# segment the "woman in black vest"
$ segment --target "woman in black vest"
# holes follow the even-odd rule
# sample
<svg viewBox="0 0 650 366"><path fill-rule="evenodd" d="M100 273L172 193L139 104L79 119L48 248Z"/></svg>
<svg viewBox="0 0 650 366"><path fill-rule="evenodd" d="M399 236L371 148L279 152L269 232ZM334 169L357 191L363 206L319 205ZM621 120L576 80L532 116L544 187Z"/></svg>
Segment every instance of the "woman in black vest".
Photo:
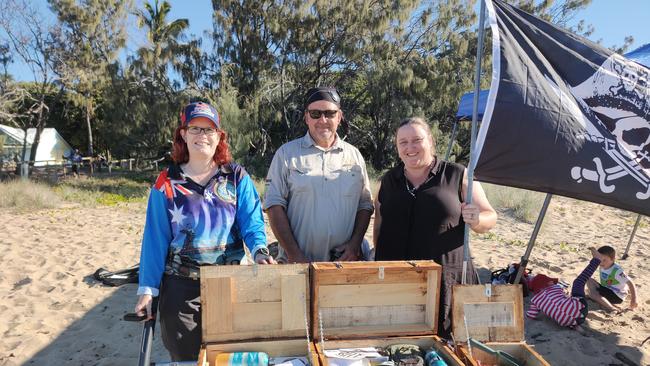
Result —
<svg viewBox="0 0 650 366"><path fill-rule="evenodd" d="M474 181L472 205L465 202L468 181L465 167L459 164L443 161L437 158L430 128L424 120L416 117L403 120L396 132L396 144L401 163L387 172L382 179L376 205L373 235L376 251L375 260L415 260L432 259L443 266L442 289L440 303L439 335L448 336L451 329L450 307L452 286L461 282L462 274L464 227L465 223L469 224L472 230L479 233L487 232L496 224L497 216L479 183ZM471 262L468 267L468 283L477 283Z"/></svg>

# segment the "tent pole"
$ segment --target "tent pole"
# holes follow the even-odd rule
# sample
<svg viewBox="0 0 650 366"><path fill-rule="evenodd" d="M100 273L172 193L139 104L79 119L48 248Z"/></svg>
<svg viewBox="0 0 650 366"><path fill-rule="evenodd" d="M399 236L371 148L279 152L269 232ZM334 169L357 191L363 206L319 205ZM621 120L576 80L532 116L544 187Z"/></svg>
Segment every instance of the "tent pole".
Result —
<svg viewBox="0 0 650 366"><path fill-rule="evenodd" d="M627 246L623 255L620 259L627 259L628 255L628 252L635 236L637 230L641 220L642 216L643 215L639 214L636 221L630 237Z"/></svg>
<svg viewBox="0 0 650 366"><path fill-rule="evenodd" d="M450 156L454 140L457 132L457 128L458 122L455 118L454 121L448 147L445 156L444 161L448 161Z"/></svg>
<svg viewBox="0 0 650 366"><path fill-rule="evenodd" d="M470 160L468 170L468 184L466 201L469 205L472 201L474 173L474 166L476 163L475 151L477 122L478 118L478 110L480 87L481 64L483 53L484 37L485 29L484 25L485 19L485 0L481 0L479 21L478 26L478 42L475 75L475 80L473 100L473 109L471 133L470 156ZM467 269L470 259L469 236L470 225L465 224L464 233L464 242L463 251L464 255L462 275L462 284L467 284Z"/></svg>
<svg viewBox="0 0 650 366"><path fill-rule="evenodd" d="M528 262L529 257L535 244L536 239L538 234L540 230L552 197L552 193L547 193L534 228L533 232L530 239L525 253L521 258L521 260L517 274L515 278L514 284L518 284L520 281Z"/></svg>

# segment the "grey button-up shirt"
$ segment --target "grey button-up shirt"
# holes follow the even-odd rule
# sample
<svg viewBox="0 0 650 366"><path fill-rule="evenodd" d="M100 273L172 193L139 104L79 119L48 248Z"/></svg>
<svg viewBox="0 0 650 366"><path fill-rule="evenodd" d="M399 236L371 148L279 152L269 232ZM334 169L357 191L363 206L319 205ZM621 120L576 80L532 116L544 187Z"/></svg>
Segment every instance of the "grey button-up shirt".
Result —
<svg viewBox="0 0 650 366"><path fill-rule="evenodd" d="M285 207L292 231L300 248L311 261L329 261L329 250L351 239L357 211L362 210L374 211L372 196L364 160L358 149L337 137L333 146L328 149L321 148L315 144L308 132L305 136L282 145L275 154L267 175L265 195L263 205L264 210L276 205ZM286 258L285 252L280 248L280 258Z"/></svg>

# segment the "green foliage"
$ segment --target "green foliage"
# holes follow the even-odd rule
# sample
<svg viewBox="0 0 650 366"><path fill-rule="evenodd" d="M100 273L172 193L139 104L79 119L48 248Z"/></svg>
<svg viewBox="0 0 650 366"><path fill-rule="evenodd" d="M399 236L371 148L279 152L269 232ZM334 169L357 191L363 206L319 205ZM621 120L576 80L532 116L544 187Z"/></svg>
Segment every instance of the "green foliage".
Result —
<svg viewBox="0 0 650 366"><path fill-rule="evenodd" d="M250 123L245 125L243 132L250 144L249 154L267 164L271 152L284 143L303 134L305 130L302 118L302 96L305 90L315 85L336 85L341 92L346 120L339 132L342 137L359 147L374 168L380 170L396 161L392 139L397 122L406 116L421 115L426 117L444 133L448 133L459 96L471 87L472 55L475 51L471 47L475 33L471 31L475 17L472 8L474 0L456 0L438 4L416 1L383 0L372 2L325 1L276 3L272 1L253 2L215 1L215 32L213 36L218 50L211 62L221 67L222 73L236 90L239 106L257 126L251 135ZM236 128L230 135L240 133Z"/></svg>
<svg viewBox="0 0 650 366"><path fill-rule="evenodd" d="M79 2L75 0L48 0L50 7L57 17L62 27L62 32L58 40L55 71L59 76L60 80L71 92L69 96L76 104L84 107L85 120L88 136L88 146L87 155L94 156L92 124L100 97L105 86L109 81L108 68L116 61L119 51L124 47L126 40L125 20L130 1L126 0L86 0Z"/></svg>
<svg viewBox="0 0 650 366"><path fill-rule="evenodd" d="M318 85L334 85L340 90L345 120L338 131L340 136L360 149L371 171L379 175L398 161L393 141L395 129L401 119L411 116L423 116L432 126L439 156L446 154L459 97L472 89L477 42L475 0L424 1L420 0L345 1L341 0L279 1L269 0L213 0L213 49L207 53L202 51L200 38L186 36L189 19L169 19L171 5L165 0L138 1L133 9L131 0L47 0L59 21L49 39L55 51L51 58L59 83L40 93L14 109L28 110L43 95L49 110L44 116L48 125L56 127L74 147L88 142L87 155L95 149L115 158L157 159L169 152L180 107L191 100L201 99L213 103L219 110L234 158L256 176L264 176L274 153L280 145L304 134L303 95L308 88ZM510 0L517 6L566 27L577 12L589 4L590 0L541 1L533 0ZM116 60L126 41L125 23L129 12L134 14L148 41L134 52L128 53L125 65ZM459 123L457 136L451 147L451 160L466 164L469 156L469 123ZM487 88L490 76L490 45L488 32L481 85ZM573 30L586 36L592 29L580 21ZM0 50L0 63L4 63L6 52Z"/></svg>

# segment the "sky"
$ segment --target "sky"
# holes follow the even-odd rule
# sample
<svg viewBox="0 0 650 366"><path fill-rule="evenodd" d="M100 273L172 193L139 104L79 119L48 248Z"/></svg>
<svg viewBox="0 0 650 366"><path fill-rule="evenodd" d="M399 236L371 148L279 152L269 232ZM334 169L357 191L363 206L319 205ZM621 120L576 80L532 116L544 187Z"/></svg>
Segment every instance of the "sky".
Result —
<svg viewBox="0 0 650 366"><path fill-rule="evenodd" d="M634 37L634 43L628 48L629 52L650 42L650 0L593 0L590 6L576 15L575 21L582 19L595 27L595 32L589 38L593 41L602 41L603 46L610 47L614 45L623 45L625 36L630 35ZM172 6L169 19L186 18L190 20L190 26L189 33L204 37L204 48L211 44L209 37L205 36L204 32L212 28L212 11L211 0L169 0ZM132 53L139 47L146 43L146 39L142 31L138 30L133 19L131 19L127 52ZM9 68L9 72L18 80L33 80L30 70L17 59ZM40 8L45 17L51 17L45 0L32 0L33 4ZM136 0L136 4L142 4L144 0Z"/></svg>

